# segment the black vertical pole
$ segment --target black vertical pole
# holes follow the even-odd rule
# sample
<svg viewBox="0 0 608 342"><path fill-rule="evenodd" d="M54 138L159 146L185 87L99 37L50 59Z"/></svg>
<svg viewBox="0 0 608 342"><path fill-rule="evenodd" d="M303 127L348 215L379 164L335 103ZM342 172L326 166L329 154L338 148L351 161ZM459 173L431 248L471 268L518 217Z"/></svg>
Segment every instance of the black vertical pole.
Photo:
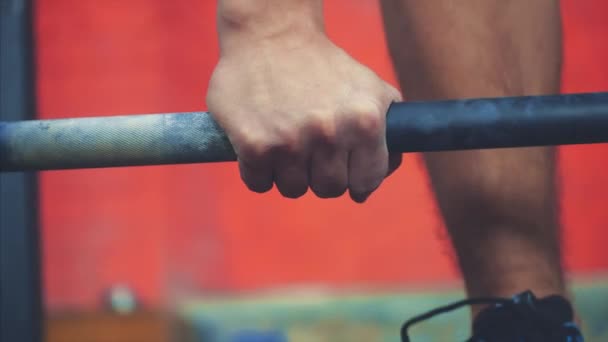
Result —
<svg viewBox="0 0 608 342"><path fill-rule="evenodd" d="M0 342L42 342L42 320L40 254L37 202L37 179L35 173L0 173ZM0 119L9 121L31 119L35 117L34 59L32 13L32 0L0 0Z"/></svg>

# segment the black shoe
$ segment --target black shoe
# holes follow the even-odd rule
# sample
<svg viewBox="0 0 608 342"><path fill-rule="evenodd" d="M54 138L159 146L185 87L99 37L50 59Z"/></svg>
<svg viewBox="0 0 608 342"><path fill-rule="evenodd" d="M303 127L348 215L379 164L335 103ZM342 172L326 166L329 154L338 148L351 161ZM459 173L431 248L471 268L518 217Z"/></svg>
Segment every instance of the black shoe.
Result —
<svg viewBox="0 0 608 342"><path fill-rule="evenodd" d="M442 313L453 310L465 305L488 304L493 304L479 313L473 324L473 335L467 342L584 342L583 337L578 327L573 321L573 311L569 302L561 296L553 296L537 299L529 290L509 299L503 298L472 298L457 302L431 311L413 318L406 322L401 328L401 338L403 342L410 342L407 331L412 325Z"/></svg>

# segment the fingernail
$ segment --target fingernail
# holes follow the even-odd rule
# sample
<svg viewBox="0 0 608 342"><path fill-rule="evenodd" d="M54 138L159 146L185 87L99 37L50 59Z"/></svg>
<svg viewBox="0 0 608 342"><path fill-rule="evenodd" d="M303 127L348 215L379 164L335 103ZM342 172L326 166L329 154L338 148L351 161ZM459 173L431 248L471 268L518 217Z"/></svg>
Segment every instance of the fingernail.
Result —
<svg viewBox="0 0 608 342"><path fill-rule="evenodd" d="M370 193L366 193L364 194L351 194L351 198L357 203L361 204L365 202L369 197L372 194Z"/></svg>

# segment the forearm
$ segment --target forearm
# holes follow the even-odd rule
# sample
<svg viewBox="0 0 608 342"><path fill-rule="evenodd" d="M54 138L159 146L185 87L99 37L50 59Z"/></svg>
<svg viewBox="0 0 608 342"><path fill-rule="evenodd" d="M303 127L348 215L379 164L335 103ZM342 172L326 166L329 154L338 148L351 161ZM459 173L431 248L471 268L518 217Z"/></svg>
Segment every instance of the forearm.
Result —
<svg viewBox="0 0 608 342"><path fill-rule="evenodd" d="M322 0L218 0L218 31L222 53L245 47L259 44L266 41L288 35L293 40L298 37L306 37L313 33L320 33L324 31L323 16L323 7Z"/></svg>

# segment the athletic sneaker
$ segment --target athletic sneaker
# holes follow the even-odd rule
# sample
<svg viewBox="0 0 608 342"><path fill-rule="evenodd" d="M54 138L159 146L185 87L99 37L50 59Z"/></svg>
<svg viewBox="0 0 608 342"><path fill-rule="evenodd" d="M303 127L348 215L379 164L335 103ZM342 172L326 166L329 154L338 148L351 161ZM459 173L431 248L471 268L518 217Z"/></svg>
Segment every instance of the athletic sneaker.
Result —
<svg viewBox="0 0 608 342"><path fill-rule="evenodd" d="M584 342L583 337L578 327L573 321L573 310L571 304L561 296L551 296L537 299L531 291L527 291L514 296L510 299L502 298L471 298L438 308L413 318L403 324L401 331L401 338L403 342L410 342L407 332L412 325L442 313L450 311L466 305L487 304L492 304L479 313L473 323L473 335L467 342Z"/></svg>

